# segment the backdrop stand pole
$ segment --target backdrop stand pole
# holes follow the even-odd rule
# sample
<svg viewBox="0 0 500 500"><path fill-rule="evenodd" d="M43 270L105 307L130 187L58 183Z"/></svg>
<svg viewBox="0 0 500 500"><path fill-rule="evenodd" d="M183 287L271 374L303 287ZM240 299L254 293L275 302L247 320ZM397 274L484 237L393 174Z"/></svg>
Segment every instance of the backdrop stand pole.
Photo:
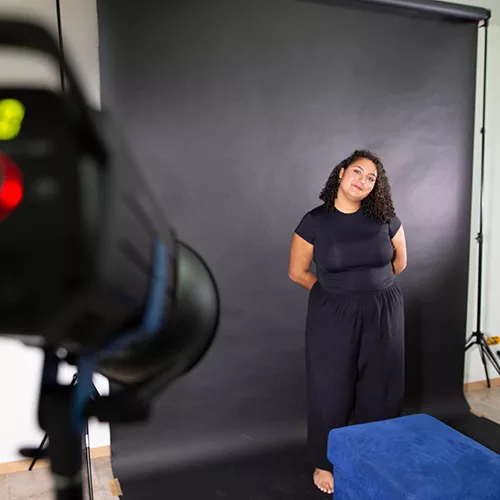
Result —
<svg viewBox="0 0 500 500"><path fill-rule="evenodd" d="M488 371L487 361L489 360L500 376L500 365L489 346L481 329L482 293L483 261L483 215L484 209L483 205L484 183L485 149L486 131L486 99L487 77L487 59L488 37L488 30L489 20L485 19L481 27L485 29L484 50L483 87L482 121L481 136L481 158L480 181L480 203L479 226L479 231L476 237L478 244L478 273L477 290L476 331L472 333L466 341L466 352L476 344L479 349L486 376L488 389L491 387L490 379Z"/></svg>

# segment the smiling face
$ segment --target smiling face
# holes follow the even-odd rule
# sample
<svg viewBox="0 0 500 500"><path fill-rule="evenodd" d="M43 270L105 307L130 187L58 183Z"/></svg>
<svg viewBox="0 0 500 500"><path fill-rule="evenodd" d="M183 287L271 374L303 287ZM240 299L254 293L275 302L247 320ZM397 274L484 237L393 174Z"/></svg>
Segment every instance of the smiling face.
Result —
<svg viewBox="0 0 500 500"><path fill-rule="evenodd" d="M368 196L373 189L377 178L377 170L376 166L371 160L364 158L360 158L352 163L345 169L341 169L339 173L340 183L338 188L346 198L359 202Z"/></svg>

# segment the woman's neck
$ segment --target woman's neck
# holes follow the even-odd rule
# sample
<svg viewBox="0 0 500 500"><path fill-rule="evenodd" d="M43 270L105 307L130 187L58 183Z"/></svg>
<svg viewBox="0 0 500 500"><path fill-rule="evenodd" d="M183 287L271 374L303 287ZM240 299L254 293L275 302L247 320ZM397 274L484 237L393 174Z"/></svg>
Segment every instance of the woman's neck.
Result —
<svg viewBox="0 0 500 500"><path fill-rule="evenodd" d="M339 189L334 204L335 208L344 213L353 213L359 210L361 203L357 201L348 199Z"/></svg>

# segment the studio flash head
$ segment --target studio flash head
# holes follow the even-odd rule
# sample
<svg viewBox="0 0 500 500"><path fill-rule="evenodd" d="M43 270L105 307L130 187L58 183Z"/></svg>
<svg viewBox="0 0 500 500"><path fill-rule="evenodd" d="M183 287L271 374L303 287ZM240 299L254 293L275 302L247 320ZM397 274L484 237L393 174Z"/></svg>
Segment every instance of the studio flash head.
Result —
<svg viewBox="0 0 500 500"><path fill-rule="evenodd" d="M78 422L90 413L87 407L91 396L86 391L93 372L100 372L116 385L122 402L148 401L199 362L213 341L219 321L219 298L216 283L207 265L195 250L179 241L110 116L89 108L69 63L64 60L56 42L48 32L32 23L0 19L0 46L20 47L49 55L60 65L65 79L65 90L60 92L34 87L0 87L0 334L44 350L45 360L39 408L39 420L52 442L52 465L60 476L71 473L56 446L65 440L50 428L50 415L63 414L65 404L70 405L74 419L71 433L79 429ZM62 359L78 368L80 382L70 393L56 382L57 365ZM128 420L123 406L98 404L100 420Z"/></svg>

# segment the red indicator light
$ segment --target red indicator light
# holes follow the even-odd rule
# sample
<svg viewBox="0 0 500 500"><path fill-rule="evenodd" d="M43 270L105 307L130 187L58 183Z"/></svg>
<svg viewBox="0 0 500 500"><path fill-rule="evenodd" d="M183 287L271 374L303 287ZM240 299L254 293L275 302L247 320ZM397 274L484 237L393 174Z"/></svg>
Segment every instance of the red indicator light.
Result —
<svg viewBox="0 0 500 500"><path fill-rule="evenodd" d="M23 195L23 186L22 175L20 170L11 158L0 152L0 221L4 219L18 206L22 199Z"/></svg>
<svg viewBox="0 0 500 500"><path fill-rule="evenodd" d="M23 189L21 184L18 180L10 179L5 181L2 185L0 189L0 205L12 210L19 204L22 198Z"/></svg>

